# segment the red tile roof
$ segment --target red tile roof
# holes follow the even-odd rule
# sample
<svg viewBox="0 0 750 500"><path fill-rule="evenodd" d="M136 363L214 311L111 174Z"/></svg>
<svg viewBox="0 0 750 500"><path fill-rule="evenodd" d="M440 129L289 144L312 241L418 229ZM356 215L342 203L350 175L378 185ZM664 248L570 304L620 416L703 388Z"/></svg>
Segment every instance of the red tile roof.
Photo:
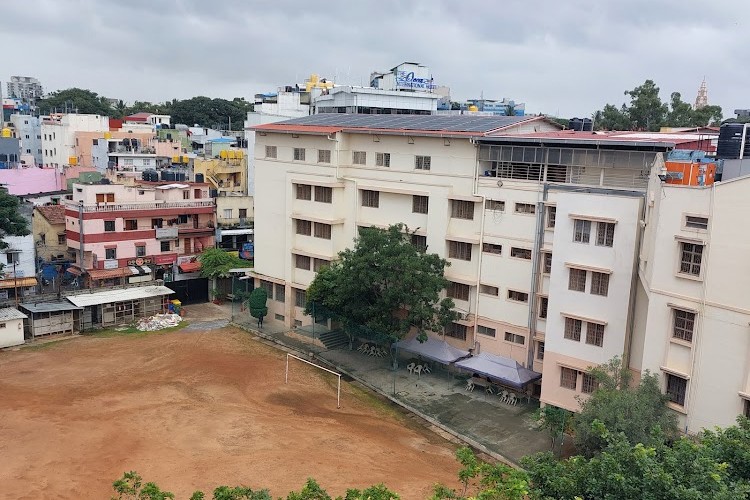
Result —
<svg viewBox="0 0 750 500"><path fill-rule="evenodd" d="M147 121L149 117L153 115L153 113L144 112L140 112L126 117L125 120L128 121L134 121L143 122Z"/></svg>
<svg viewBox="0 0 750 500"><path fill-rule="evenodd" d="M36 208L37 212L41 214L50 224L65 224L65 207L62 205L47 205L45 206L37 206Z"/></svg>

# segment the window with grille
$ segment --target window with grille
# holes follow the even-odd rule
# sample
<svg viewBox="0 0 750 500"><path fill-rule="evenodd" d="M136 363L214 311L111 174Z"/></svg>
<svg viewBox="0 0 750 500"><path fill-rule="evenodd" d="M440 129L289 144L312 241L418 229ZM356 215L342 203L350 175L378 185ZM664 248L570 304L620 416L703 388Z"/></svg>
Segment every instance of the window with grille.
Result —
<svg viewBox="0 0 750 500"><path fill-rule="evenodd" d="M564 338L570 340L576 341L580 341L582 328L582 321L577 319L566 317L565 319L565 323Z"/></svg>
<svg viewBox="0 0 750 500"><path fill-rule="evenodd" d="M299 269L307 270L311 270L311 260L309 256L307 256L296 254L295 257L295 267Z"/></svg>
<svg viewBox="0 0 750 500"><path fill-rule="evenodd" d="M353 151L352 154L352 163L356 165L365 165L366 163L366 152L362 151Z"/></svg>
<svg viewBox="0 0 750 500"><path fill-rule="evenodd" d="M330 240L331 238L331 231L332 227L328 224L315 222L314 225L314 236L317 238L327 239Z"/></svg>
<svg viewBox="0 0 750 500"><path fill-rule="evenodd" d="M511 247L510 256L516 258L524 259L527 260L531 260L531 256L532 252L531 249L521 248L515 247Z"/></svg>
<svg viewBox="0 0 750 500"><path fill-rule="evenodd" d="M573 291L584 292L586 287L587 271L579 269L569 268L569 290Z"/></svg>
<svg viewBox="0 0 750 500"><path fill-rule="evenodd" d="M536 359L539 360L544 360L545 342L538 342L537 344Z"/></svg>
<svg viewBox="0 0 750 500"><path fill-rule="evenodd" d="M427 243L426 236L414 234L412 232L410 239L411 239L411 243L421 251L426 251L427 247Z"/></svg>
<svg viewBox="0 0 750 500"><path fill-rule="evenodd" d="M231 219L232 217L233 209L229 208L231 209L224 209L223 212L223 218L227 219Z"/></svg>
<svg viewBox="0 0 750 500"><path fill-rule="evenodd" d="M304 290L299 289L295 289L295 306L297 307L304 308L306 304L306 291Z"/></svg>
<svg viewBox="0 0 750 500"><path fill-rule="evenodd" d="M525 337L521 335L519 335L509 332L505 332L505 333L504 337L505 341L521 345L525 345Z"/></svg>
<svg viewBox="0 0 750 500"><path fill-rule="evenodd" d="M522 203L516 203L515 206L515 213L522 214L535 214L535 210L536 208L534 204Z"/></svg>
<svg viewBox="0 0 750 500"><path fill-rule="evenodd" d="M318 150L318 163L331 163L331 150Z"/></svg>
<svg viewBox="0 0 750 500"><path fill-rule="evenodd" d="M415 169L420 170L431 170L431 156L421 156L417 155L415 158Z"/></svg>
<svg viewBox="0 0 750 500"><path fill-rule="evenodd" d="M474 216L474 202L461 200L451 200L451 217L456 218L469 220L473 220Z"/></svg>
<svg viewBox="0 0 750 500"><path fill-rule="evenodd" d="M105 259L116 259L116 248L108 248L106 249L105 250ZM10 255L12 254L7 254Z"/></svg>
<svg viewBox="0 0 750 500"><path fill-rule="evenodd" d="M446 289L447 295L449 297L457 300L468 301L470 292L470 286L465 284L450 281Z"/></svg>
<svg viewBox="0 0 750 500"><path fill-rule="evenodd" d="M493 286L492 285L480 284L479 291L482 294L495 296L499 296L499 287Z"/></svg>
<svg viewBox="0 0 750 500"><path fill-rule="evenodd" d="M500 255L502 252L502 245L498 244L488 243L483 243L482 250L486 253L490 253Z"/></svg>
<svg viewBox="0 0 750 500"><path fill-rule="evenodd" d="M296 161L304 161L305 159L305 149L303 148L294 148L293 151L293 159Z"/></svg>
<svg viewBox="0 0 750 500"><path fill-rule="evenodd" d="M272 282L264 280L260 280L260 287L265 289L267 294L268 299L269 298L273 297L273 286L274 286Z"/></svg>
<svg viewBox="0 0 750 500"><path fill-rule="evenodd" d="M495 338L496 334L496 330L493 328L488 327L483 325L477 325L477 333L483 335L491 337Z"/></svg>
<svg viewBox="0 0 750 500"><path fill-rule="evenodd" d="M682 242L680 244L681 250L680 273L696 276L700 276L701 271L702 255L704 246L701 244Z"/></svg>
<svg viewBox="0 0 750 500"><path fill-rule="evenodd" d="M329 265L330 261L322 259L316 259L318 258L314 259L313 260L313 271L318 272L324 267Z"/></svg>
<svg viewBox="0 0 750 500"><path fill-rule="evenodd" d="M64 245L66 242L66 235L64 234L58 234L58 236L57 240L59 245Z"/></svg>
<svg viewBox="0 0 750 500"><path fill-rule="evenodd" d="M604 329L605 328L603 324L588 322L587 321L586 344L593 345L600 347L604 346L603 345Z"/></svg>
<svg viewBox="0 0 750 500"><path fill-rule="evenodd" d="M312 200L312 186L308 185L300 184L296 184L296 199L301 200Z"/></svg>
<svg viewBox="0 0 750 500"><path fill-rule="evenodd" d="M104 221L104 228L105 232L114 232L115 230L115 221Z"/></svg>
<svg viewBox="0 0 750 500"><path fill-rule="evenodd" d="M573 241L576 242L588 244L590 240L591 221L579 219L574 219L574 236Z"/></svg>
<svg viewBox="0 0 750 500"><path fill-rule="evenodd" d="M577 385L578 372L573 369L565 367L561 367L561 373L560 386L564 388L575 390Z"/></svg>
<svg viewBox="0 0 750 500"><path fill-rule="evenodd" d="M267 146L269 145L265 146L265 157L268 158L273 158L273 159L277 158L277 147L275 146Z"/></svg>
<svg viewBox="0 0 750 500"><path fill-rule="evenodd" d="M385 167L390 167L390 153L376 153L376 166Z"/></svg>
<svg viewBox="0 0 750 500"><path fill-rule="evenodd" d="M467 326L453 322L445 326L444 331L445 336L456 338L462 340L466 340Z"/></svg>
<svg viewBox="0 0 750 500"><path fill-rule="evenodd" d="M548 252L544 253L543 260L543 273L545 274L549 274L551 273L552 261L552 254Z"/></svg>
<svg viewBox="0 0 750 500"><path fill-rule="evenodd" d="M472 245L469 243L453 241L449 241L448 250L448 254L449 258L460 259L460 260L471 261Z"/></svg>
<svg viewBox="0 0 750 500"><path fill-rule="evenodd" d="M285 286L281 284L275 284L274 288L275 294L275 299L277 302L284 303L285 301Z"/></svg>
<svg viewBox="0 0 750 500"><path fill-rule="evenodd" d="M486 199L485 202L485 209L487 210L504 212L505 208L505 201Z"/></svg>
<svg viewBox="0 0 750 500"><path fill-rule="evenodd" d="M613 243L615 228L615 224L613 223L597 222L597 236L596 245L599 246L612 247Z"/></svg>
<svg viewBox="0 0 750 500"><path fill-rule="evenodd" d="M608 288L610 275L606 273L592 272L592 279L590 293L594 295L604 296L608 296Z"/></svg>
<svg viewBox="0 0 750 500"><path fill-rule="evenodd" d="M546 319L547 318L548 308L548 297L541 297L540 296L538 317L542 319Z"/></svg>
<svg viewBox="0 0 750 500"><path fill-rule="evenodd" d="M750 400L744 400L743 403L743 415L748 418L750 418Z"/></svg>
<svg viewBox="0 0 750 500"><path fill-rule="evenodd" d="M671 374L666 374L666 393L671 402L681 406L685 406L685 401L687 384L687 380L681 377Z"/></svg>
<svg viewBox="0 0 750 500"><path fill-rule="evenodd" d="M333 188L329 187L321 186L315 186L315 201L323 203L332 203L332 194Z"/></svg>
<svg viewBox="0 0 750 500"><path fill-rule="evenodd" d="M413 213L428 214L429 197L427 196L414 195L412 198L413 203L411 204L413 205L412 209Z"/></svg>
<svg viewBox="0 0 750 500"><path fill-rule="evenodd" d="M703 230L707 230L709 221L707 217L691 216L687 215L685 218L685 227L687 228Z"/></svg>
<svg viewBox="0 0 750 500"><path fill-rule="evenodd" d="M593 393L598 387L598 382L594 376L587 373L582 373L582 381L581 392L588 394Z"/></svg>
<svg viewBox="0 0 750 500"><path fill-rule="evenodd" d="M135 247L136 253L136 257L145 257L146 253L146 247L142 245L138 245Z"/></svg>
<svg viewBox="0 0 750 500"><path fill-rule="evenodd" d="M130 220L125 220L124 230L137 230L138 228L138 224L136 219L128 219Z"/></svg>
<svg viewBox="0 0 750 500"><path fill-rule="evenodd" d="M379 208L379 191L365 190L361 191L362 200L361 202L363 207Z"/></svg>
<svg viewBox="0 0 750 500"><path fill-rule="evenodd" d="M546 227L551 229L555 227L556 217L556 207L554 206L548 206L547 209Z"/></svg>
<svg viewBox="0 0 750 500"><path fill-rule="evenodd" d="M283 321L285 320L285 316L281 314L275 313L274 316L275 319L279 321Z"/></svg>
<svg viewBox="0 0 750 500"><path fill-rule="evenodd" d="M678 309L674 309L673 316L673 338L679 339L688 342L692 342L695 322L695 313Z"/></svg>
<svg viewBox="0 0 750 500"><path fill-rule="evenodd" d="M508 290L508 299L514 301L520 302L524 302L524 303L528 302L528 293L518 291L514 290Z"/></svg>
<svg viewBox="0 0 750 500"><path fill-rule="evenodd" d="M312 225L311 221L303 220L299 219L295 219L296 233L297 234L311 236L311 231Z"/></svg>

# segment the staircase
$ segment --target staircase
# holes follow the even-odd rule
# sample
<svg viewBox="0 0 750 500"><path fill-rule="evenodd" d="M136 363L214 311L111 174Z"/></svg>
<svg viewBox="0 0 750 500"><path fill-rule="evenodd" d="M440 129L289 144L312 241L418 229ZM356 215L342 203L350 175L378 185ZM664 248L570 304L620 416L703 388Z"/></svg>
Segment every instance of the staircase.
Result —
<svg viewBox="0 0 750 500"><path fill-rule="evenodd" d="M348 348L349 343L349 339L346 335L342 330L335 330L331 331L325 332L318 336L318 338L328 350L338 349L346 347Z"/></svg>

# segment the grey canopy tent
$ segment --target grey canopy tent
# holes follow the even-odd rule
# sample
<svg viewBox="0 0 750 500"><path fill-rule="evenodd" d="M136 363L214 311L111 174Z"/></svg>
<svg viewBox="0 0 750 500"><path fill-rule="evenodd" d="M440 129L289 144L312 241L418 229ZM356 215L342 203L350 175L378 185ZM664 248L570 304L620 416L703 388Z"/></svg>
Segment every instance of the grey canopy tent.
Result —
<svg viewBox="0 0 750 500"><path fill-rule="evenodd" d="M433 361L444 364L449 364L457 360L468 356L470 352L453 347L445 341L431 337L424 342L420 342L415 338L400 341L395 344L396 348L416 354Z"/></svg>
<svg viewBox="0 0 750 500"><path fill-rule="evenodd" d="M475 356L461 360L454 366L498 380L504 385L508 385L518 389L522 389L527 384L541 378L541 374L528 369L524 367L514 360L504 357L486 353L481 353Z"/></svg>

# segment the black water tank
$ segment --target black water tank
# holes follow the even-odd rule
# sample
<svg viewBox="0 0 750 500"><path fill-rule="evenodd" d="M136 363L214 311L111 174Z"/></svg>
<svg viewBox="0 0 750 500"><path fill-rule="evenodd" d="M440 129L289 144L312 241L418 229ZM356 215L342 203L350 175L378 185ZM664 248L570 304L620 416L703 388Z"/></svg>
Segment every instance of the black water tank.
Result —
<svg viewBox="0 0 750 500"><path fill-rule="evenodd" d="M568 128L574 131L582 131L583 129L583 122L581 119L577 118L573 118L569 120L569 123Z"/></svg>
<svg viewBox="0 0 750 500"><path fill-rule="evenodd" d="M176 174L175 172L175 180L179 182L185 182L187 177L185 173L181 172L177 172Z"/></svg>
<svg viewBox="0 0 750 500"><path fill-rule="evenodd" d="M590 132L593 131L593 122L592 120L588 118L584 118L582 121L582 131L586 131Z"/></svg>
<svg viewBox="0 0 750 500"><path fill-rule="evenodd" d="M195 182L198 183L203 183L204 181L204 174L200 173L196 173L195 176Z"/></svg>
<svg viewBox="0 0 750 500"><path fill-rule="evenodd" d="M740 123L726 123L721 126L718 141L716 157L722 159L739 159L742 145L742 137L744 128L744 124ZM745 156L748 157L749 152L746 148Z"/></svg>
<svg viewBox="0 0 750 500"><path fill-rule="evenodd" d="M212 198L217 198L218 196L218 190L216 189L209 189L209 197Z"/></svg>

